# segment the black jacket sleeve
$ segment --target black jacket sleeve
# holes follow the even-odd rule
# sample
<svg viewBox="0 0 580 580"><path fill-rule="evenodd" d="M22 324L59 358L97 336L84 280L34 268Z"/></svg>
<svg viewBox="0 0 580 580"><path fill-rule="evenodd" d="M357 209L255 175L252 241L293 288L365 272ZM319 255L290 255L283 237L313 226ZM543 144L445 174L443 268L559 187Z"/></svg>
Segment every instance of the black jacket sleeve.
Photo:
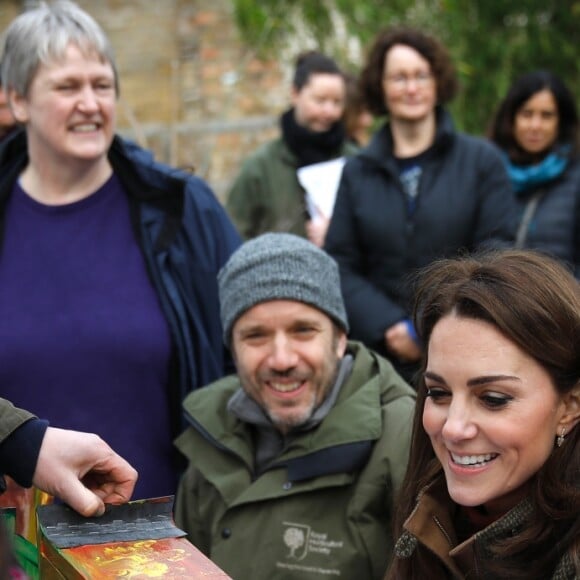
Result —
<svg viewBox="0 0 580 580"><path fill-rule="evenodd" d="M41 445L48 425L48 421L35 418L31 418L16 429L4 439L0 446L0 472L10 476L22 487L31 487Z"/></svg>

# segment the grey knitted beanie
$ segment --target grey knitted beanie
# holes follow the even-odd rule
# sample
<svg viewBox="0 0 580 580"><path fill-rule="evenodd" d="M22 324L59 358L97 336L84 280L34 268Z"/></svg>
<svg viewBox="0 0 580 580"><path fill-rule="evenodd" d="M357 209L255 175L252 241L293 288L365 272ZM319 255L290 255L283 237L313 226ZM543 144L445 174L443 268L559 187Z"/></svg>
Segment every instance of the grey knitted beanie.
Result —
<svg viewBox="0 0 580 580"><path fill-rule="evenodd" d="M230 346L232 328L235 322L245 311L262 302L279 299L300 301L319 309L331 318L348 333L348 322L341 291L339 274L336 262L326 253L307 240L291 234L281 233L267 233L244 243L230 258L218 274L219 293L224 342Z"/></svg>

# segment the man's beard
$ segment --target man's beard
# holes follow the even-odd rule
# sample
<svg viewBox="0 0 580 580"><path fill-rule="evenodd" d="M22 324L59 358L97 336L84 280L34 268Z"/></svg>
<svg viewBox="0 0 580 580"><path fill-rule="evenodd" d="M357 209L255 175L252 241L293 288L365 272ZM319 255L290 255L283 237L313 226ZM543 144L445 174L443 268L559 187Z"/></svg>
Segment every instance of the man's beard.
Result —
<svg viewBox="0 0 580 580"><path fill-rule="evenodd" d="M339 368L339 359L332 351L332 360L328 363L334 366L333 372L329 376L322 389L318 388L309 393L310 401L306 407L302 406L296 409L296 413L284 414L279 414L274 410L265 408L264 411L274 425L284 432L288 432L292 429L299 427L307 423L321 404L325 401L336 381ZM259 377L260 381L275 382L277 378L290 379L300 381L310 380L314 377L312 373L307 373L291 370L292 371L279 372L270 370ZM322 391L323 395L317 402L317 395ZM290 401L288 407L292 406Z"/></svg>

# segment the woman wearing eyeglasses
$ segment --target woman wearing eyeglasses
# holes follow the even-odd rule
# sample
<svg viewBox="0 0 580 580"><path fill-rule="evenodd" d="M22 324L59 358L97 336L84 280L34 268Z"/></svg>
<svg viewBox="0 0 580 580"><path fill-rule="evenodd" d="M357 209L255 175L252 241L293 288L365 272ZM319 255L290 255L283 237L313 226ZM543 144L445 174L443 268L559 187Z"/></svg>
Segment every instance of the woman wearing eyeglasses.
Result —
<svg viewBox="0 0 580 580"><path fill-rule="evenodd" d="M361 76L361 87L368 109L375 115L388 117L368 146L345 166L333 216L326 240L326 250L339 262L344 296L351 325L351 335L389 358L409 381L417 368L421 347L410 319L411 287L408 279L412 273L437 258L446 257L484 245L504 245L512 241L515 208L510 184L498 150L483 140L456 132L451 118L443 106L455 96L457 84L454 68L445 47L436 39L414 29L391 29L379 34L371 48Z"/></svg>

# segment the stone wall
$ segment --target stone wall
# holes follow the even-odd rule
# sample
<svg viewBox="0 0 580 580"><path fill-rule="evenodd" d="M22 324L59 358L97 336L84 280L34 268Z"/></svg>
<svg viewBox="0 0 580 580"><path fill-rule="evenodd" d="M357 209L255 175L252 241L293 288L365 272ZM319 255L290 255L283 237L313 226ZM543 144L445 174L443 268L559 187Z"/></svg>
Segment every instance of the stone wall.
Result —
<svg viewBox="0 0 580 580"><path fill-rule="evenodd" d="M121 97L119 103L119 131L154 151L158 159L176 166L191 168L208 181L222 201L244 157L261 143L277 134L277 117L288 104L290 63L260 59L240 41L233 17L231 0L77 0L78 4L94 16L106 31L115 50L121 82ZM35 5L34 0L0 0L0 25L2 29L24 8Z"/></svg>

